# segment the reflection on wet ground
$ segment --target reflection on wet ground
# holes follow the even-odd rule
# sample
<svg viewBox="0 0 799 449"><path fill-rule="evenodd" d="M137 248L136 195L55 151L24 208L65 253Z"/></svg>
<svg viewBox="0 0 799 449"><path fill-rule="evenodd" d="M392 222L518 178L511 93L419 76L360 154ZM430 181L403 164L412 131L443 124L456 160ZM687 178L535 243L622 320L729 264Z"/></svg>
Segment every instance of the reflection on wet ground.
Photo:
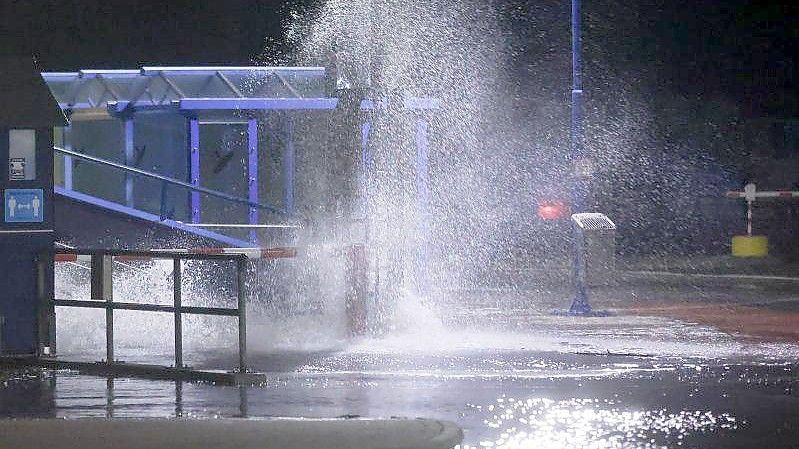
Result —
<svg viewBox="0 0 799 449"><path fill-rule="evenodd" d="M65 372L29 373L4 380L0 392L0 415L8 417L153 417L184 416L188 417L285 416L334 417L352 415L376 417L401 416L421 416L451 419L466 429L466 446L522 448L533 447L733 447L768 441L775 447L791 447L799 425L799 401L794 393L798 371L795 366L717 364L713 362L676 364L663 361L636 366L633 358L612 358L600 361L599 365L615 367L584 370L578 375L515 376L511 371L501 377L490 375L416 375L412 373L336 372L300 372L271 375L266 385L257 387L233 387L128 379L108 380ZM592 365L596 356L586 356L581 365Z"/></svg>
<svg viewBox="0 0 799 449"><path fill-rule="evenodd" d="M465 447L514 448L570 448L751 447L756 444L790 448L799 440L799 401L796 394L799 385L798 346L793 342L753 340L717 330L712 326L661 316L618 315L605 318L554 317L548 313L558 302L532 302L527 292L471 292L472 297L449 306L451 311L441 322L418 322L418 308L409 312L410 322L380 337L355 340L329 339L298 344L298 340L272 341L276 335L289 329L309 329L301 322L265 323L279 329L261 332L256 324L250 334L252 368L269 372L265 385L237 387L131 379L108 380L64 371L0 373L0 417L140 417L144 416L233 417L305 416L312 417L366 416L370 417L419 416L452 420L465 428ZM236 354L198 347L187 356L196 367L235 366ZM128 352L128 361L170 363L169 347L158 346ZM81 349L71 355L100 360L103 354ZM782 287L762 298L785 298L793 292ZM691 287L673 292L674 297L691 299ZM614 305L613 297L597 297L599 306ZM703 289L703 301L712 299L712 289Z"/></svg>

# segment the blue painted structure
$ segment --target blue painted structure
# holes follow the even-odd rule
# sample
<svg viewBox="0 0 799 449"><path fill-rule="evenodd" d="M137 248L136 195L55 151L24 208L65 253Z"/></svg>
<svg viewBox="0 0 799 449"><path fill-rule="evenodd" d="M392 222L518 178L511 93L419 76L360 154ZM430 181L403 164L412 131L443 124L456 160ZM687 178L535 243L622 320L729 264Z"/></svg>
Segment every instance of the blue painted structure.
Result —
<svg viewBox="0 0 799 449"><path fill-rule="evenodd" d="M72 126L61 131L60 146L68 151L58 151L57 193L72 200L106 209L117 215L128 213L136 219L213 239L226 246L261 246L280 242L264 241L253 228L232 232L192 226L212 223L258 225L293 220L298 210L295 182L299 176L295 144L296 122L341 108L339 98L326 97L324 67L142 67L138 70L85 70L67 73L45 73L44 77L63 110L73 116ZM419 217L418 270L420 289L427 290L428 241L429 237L428 124L421 114L440 107L438 99L410 97L397 102L399 106L418 115L416 134L417 197ZM368 213L368 186L373 155L369 154L370 111L389 108L387 99L359 99L363 118L358 120L361 138L361 162L357 175L361 187L362 211ZM69 150L119 165L115 168L85 160ZM139 174L136 169L185 183L180 185ZM207 195L203 187L250 203ZM226 137L233 150L220 151ZM278 161L280 168L273 174L270 164ZM242 155L227 159L231 152Z"/></svg>
<svg viewBox="0 0 799 449"><path fill-rule="evenodd" d="M427 298L430 292L429 285L429 266L430 252L429 248L430 226L429 166L428 134L429 126L426 120L420 116L416 123L416 181L418 233L419 237L416 273L418 293L423 298Z"/></svg>
<svg viewBox="0 0 799 449"><path fill-rule="evenodd" d="M582 51L580 0L571 0L572 41L572 79L573 83L571 95L571 140L572 160L574 168L573 175L574 182L573 191L572 214L584 212L586 194L590 173L580 173L590 163L586 158L584 146L583 123ZM590 315L592 311L588 298L585 282L585 277L582 272L582 251L576 249L574 254L573 269L575 288L575 296L568 311L569 315Z"/></svg>
<svg viewBox="0 0 799 449"><path fill-rule="evenodd" d="M19 354L38 355L42 348L49 346L51 335L48 321L49 301L53 294L53 272L51 254L54 240L53 175L53 126L67 126L66 119L48 90L32 58L1 58L0 64L0 133L0 197L4 198L4 219L0 221L0 277L0 354ZM12 159L24 159L24 176L11 172ZM15 139L21 133L27 137L23 140Z"/></svg>

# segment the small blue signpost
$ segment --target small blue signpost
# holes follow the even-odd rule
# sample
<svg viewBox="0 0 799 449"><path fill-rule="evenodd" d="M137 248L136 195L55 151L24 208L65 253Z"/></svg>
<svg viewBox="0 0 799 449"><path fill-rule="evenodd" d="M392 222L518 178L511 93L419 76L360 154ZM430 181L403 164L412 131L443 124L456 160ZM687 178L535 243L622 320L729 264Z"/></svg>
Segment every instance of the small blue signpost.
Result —
<svg viewBox="0 0 799 449"><path fill-rule="evenodd" d="M44 210L44 194L42 189L7 189L4 191L5 223L39 223L43 222Z"/></svg>

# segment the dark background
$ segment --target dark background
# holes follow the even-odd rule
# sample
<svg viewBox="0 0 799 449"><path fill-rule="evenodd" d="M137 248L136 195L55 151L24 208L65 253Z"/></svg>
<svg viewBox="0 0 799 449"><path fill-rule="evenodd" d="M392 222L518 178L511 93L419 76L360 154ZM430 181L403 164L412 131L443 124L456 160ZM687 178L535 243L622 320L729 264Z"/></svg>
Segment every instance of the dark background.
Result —
<svg viewBox="0 0 799 449"><path fill-rule="evenodd" d="M0 13L3 52L35 53L44 69L50 71L89 68L135 68L147 64L246 64L261 53L266 43L279 46L289 6L315 3L244 0L176 0L168 1L118 0L50 1L4 1ZM618 63L637 64L659 72L659 78L663 83L689 94L724 92L743 104L753 114L765 112L789 116L797 116L794 49L799 37L799 30L793 20L799 16L796 2L727 0L721 1L671 0L640 2L584 1L585 14L600 26L584 30L588 50L592 38L613 38L621 53L607 55ZM508 11L563 8L562 18L568 20L568 2L499 1ZM511 27L517 26L522 34L529 23L509 18ZM522 65L536 53L528 50L518 57L517 63ZM629 34L630 19L640 24L634 35ZM603 29L614 31L612 36L601 36ZM562 29L568 33L568 24L565 20ZM625 52L637 46L637 51L631 54Z"/></svg>
<svg viewBox="0 0 799 449"><path fill-rule="evenodd" d="M611 129L625 114L635 122L637 114L619 100L621 92L645 102L649 120L620 132L644 135L627 144L626 160L616 161L596 178L596 203L630 227L620 237L632 251L652 251L657 241L664 242L663 250L727 252L731 220L740 231L741 211L729 210L735 203L721 198L725 189L740 188L746 181L756 181L761 189L799 188L799 172L786 162L799 159L799 133L794 51L799 43L799 4L790 1L614 0L583 0L587 146L597 154L609 149L598 144L604 130ZM0 10L1 52L36 55L44 71L135 68L145 65L246 65L265 56L289 53L282 36L291 11L310 7L322 0L285 2L249 0L106 1L3 1ZM500 11L512 56L508 68L513 85L508 96L486 107L513 109L514 123L552 122L560 137L554 146L568 146L568 94L570 87L569 0L494 0L492 5ZM785 223L799 223L799 208L779 205L757 212L762 228L777 241L776 247L799 253L799 229L786 230ZM541 103L559 103L554 117L540 117Z"/></svg>

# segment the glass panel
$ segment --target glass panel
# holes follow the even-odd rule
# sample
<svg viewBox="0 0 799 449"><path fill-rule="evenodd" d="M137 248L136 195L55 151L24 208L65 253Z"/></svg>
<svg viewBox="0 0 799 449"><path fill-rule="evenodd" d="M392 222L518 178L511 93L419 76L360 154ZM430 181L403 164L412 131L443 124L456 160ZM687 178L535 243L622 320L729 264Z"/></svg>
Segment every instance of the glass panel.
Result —
<svg viewBox="0 0 799 449"><path fill-rule="evenodd" d="M16 129L9 132L9 159L8 163L9 169L9 180L13 181L28 180L36 180L36 142L34 130L18 130Z"/></svg>

